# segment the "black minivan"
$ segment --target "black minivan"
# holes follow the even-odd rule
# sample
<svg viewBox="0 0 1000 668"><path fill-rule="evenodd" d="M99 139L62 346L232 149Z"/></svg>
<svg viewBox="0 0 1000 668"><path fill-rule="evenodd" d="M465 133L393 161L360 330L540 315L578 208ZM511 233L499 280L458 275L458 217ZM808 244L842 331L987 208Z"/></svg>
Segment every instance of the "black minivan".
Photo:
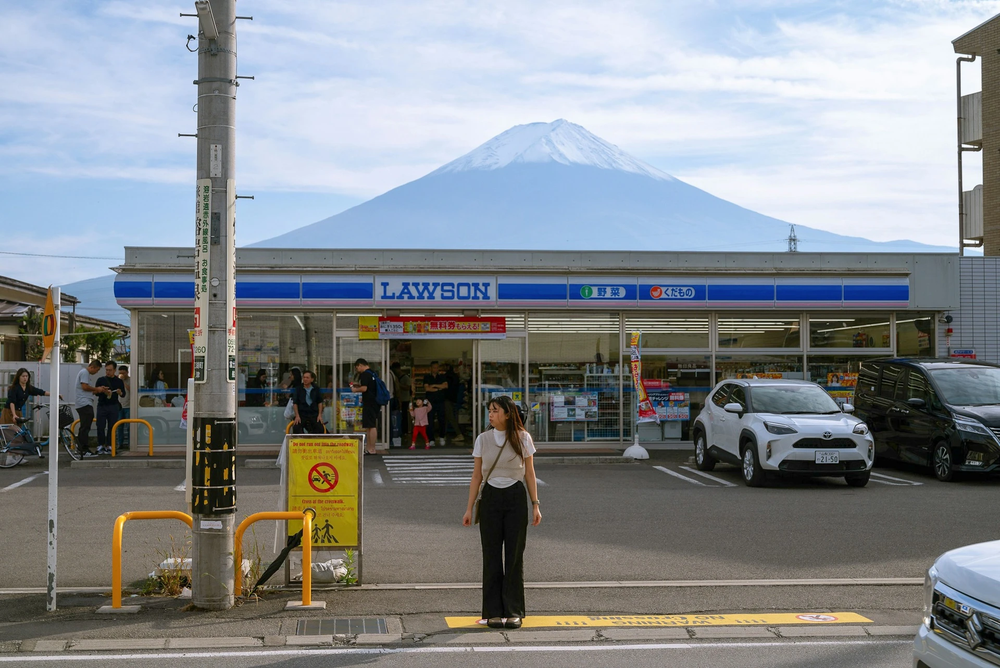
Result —
<svg viewBox="0 0 1000 668"><path fill-rule="evenodd" d="M938 479L950 482L958 472L991 472L1000 468L1000 366L973 360L918 358L900 358L863 361L860 366L854 400L856 415L867 423L875 442L876 456L931 466Z"/></svg>

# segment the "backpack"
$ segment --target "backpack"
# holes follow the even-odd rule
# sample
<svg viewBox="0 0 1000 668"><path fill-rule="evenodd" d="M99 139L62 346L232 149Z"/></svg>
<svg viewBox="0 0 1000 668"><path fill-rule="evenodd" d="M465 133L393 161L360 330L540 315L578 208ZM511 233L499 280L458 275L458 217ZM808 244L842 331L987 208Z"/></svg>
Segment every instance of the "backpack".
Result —
<svg viewBox="0 0 1000 668"><path fill-rule="evenodd" d="M386 385L374 370L369 369L375 379L376 387L376 395L375 397L377 405L382 406L387 405L390 401L391 397L390 393Z"/></svg>

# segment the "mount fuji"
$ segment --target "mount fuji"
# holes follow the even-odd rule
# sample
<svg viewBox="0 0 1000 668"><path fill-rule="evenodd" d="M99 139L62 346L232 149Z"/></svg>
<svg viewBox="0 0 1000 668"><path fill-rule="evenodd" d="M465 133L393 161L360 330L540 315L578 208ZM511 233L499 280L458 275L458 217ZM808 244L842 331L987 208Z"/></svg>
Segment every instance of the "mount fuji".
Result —
<svg viewBox="0 0 1000 668"><path fill-rule="evenodd" d="M688 184L632 156L580 126L561 119L551 122L514 126L461 157L416 180L324 220L250 245L274 248L406 248L520 250L786 251L789 223L751 211ZM955 252L951 248L906 241L879 242L796 225L802 252Z"/></svg>

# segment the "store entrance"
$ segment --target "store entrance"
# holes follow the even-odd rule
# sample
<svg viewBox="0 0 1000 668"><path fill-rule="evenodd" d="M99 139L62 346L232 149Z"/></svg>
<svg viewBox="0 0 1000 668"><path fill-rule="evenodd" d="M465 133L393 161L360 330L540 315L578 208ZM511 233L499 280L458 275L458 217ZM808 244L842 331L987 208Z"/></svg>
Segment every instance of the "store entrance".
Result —
<svg viewBox="0 0 1000 668"><path fill-rule="evenodd" d="M471 447L474 442L474 341L465 339L422 339L394 339L388 341L388 358L399 401L394 403L390 412L390 445L407 448L413 443L413 416L409 415L412 408L418 416L422 411L417 411L426 401L431 405L427 417L427 441L422 436L417 439L416 447Z"/></svg>

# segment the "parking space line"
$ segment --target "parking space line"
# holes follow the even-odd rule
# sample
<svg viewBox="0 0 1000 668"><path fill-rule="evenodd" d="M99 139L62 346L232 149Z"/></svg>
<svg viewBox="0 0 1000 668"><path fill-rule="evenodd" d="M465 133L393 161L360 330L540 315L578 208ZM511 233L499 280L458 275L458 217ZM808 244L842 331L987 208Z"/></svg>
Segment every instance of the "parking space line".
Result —
<svg viewBox="0 0 1000 668"><path fill-rule="evenodd" d="M706 487L717 487L714 485L708 485L700 481L693 479L661 466L653 466L653 468L696 485Z"/></svg>
<svg viewBox="0 0 1000 668"><path fill-rule="evenodd" d="M686 466L681 466L681 468L692 473L706 478L717 482L725 486L730 487L735 487L738 485L719 478Z"/></svg>
<svg viewBox="0 0 1000 668"><path fill-rule="evenodd" d="M378 485L384 485L383 480L380 472L376 470L372 470L372 478L374 483Z"/></svg>
<svg viewBox="0 0 1000 668"><path fill-rule="evenodd" d="M0 493L9 491L17 488L27 484L40 477L44 475L48 475L48 471L44 471L44 472L33 475L18 482L10 485L1 489L0 488Z"/></svg>
<svg viewBox="0 0 1000 668"><path fill-rule="evenodd" d="M917 486L923 485L923 483L906 479L894 477L874 472L871 472L871 476L888 480L896 482L894 483L885 483L888 484L901 484ZM876 482L885 482L881 480L876 480Z"/></svg>

